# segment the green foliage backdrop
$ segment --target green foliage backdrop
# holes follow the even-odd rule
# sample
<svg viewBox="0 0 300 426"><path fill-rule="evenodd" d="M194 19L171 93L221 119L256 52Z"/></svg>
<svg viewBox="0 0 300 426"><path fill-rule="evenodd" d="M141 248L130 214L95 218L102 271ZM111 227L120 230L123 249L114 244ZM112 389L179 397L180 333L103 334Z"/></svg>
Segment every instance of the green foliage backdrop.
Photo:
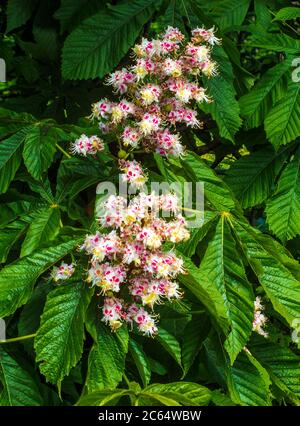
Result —
<svg viewBox="0 0 300 426"><path fill-rule="evenodd" d="M0 343L0 405L104 405L121 404L144 405L300 405L300 354L296 342L291 339L295 319L300 318L300 79L299 2L279 0L134 0L105 2L101 0L8 0L1 8L0 56L6 60L7 83L0 83L0 316L7 321L7 339L24 336L28 339ZM185 33L202 24L207 27L215 26L223 44L213 51L220 68L218 76L204 83L215 102L198 107L205 128L184 132L184 142L190 153L180 160L164 159L149 155L144 161L150 173L167 181L201 181L205 183L205 221L202 227L193 231L191 239L178 247L190 274L179 277L186 296L181 301L160 307L161 323L158 336L153 340L130 333L124 328L113 334L100 321L97 297L83 280L79 270L67 284L56 286L49 278L49 269L63 258L72 260L72 252L87 233L94 229L95 188L98 182L117 179L118 170L113 156L118 148L113 146L98 158L70 158L68 144L82 133L93 135L96 130L89 123L90 104L110 94L102 79L109 72L130 62L130 47L141 37L154 37L168 25L176 26ZM257 294L263 298L269 320L267 340L252 332L253 302Z"/></svg>

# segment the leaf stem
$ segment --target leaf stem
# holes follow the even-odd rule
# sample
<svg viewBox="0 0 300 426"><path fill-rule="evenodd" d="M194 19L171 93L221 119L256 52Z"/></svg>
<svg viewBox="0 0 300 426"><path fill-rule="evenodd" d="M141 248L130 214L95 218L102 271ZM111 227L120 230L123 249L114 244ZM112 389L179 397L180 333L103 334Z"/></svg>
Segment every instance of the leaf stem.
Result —
<svg viewBox="0 0 300 426"><path fill-rule="evenodd" d="M123 377L129 389L130 385L130 382L125 373L123 373Z"/></svg>
<svg viewBox="0 0 300 426"><path fill-rule="evenodd" d="M299 35L297 31L298 30L296 30L289 24L285 21L280 21L282 24L290 29L295 33L298 35ZM274 16L276 16L276 12L275 14L272 10L268 9L270 13ZM274 19L271 21L274 22Z"/></svg>
<svg viewBox="0 0 300 426"><path fill-rule="evenodd" d="M20 341L28 339L33 338L37 335L37 333L33 333L33 334L22 336L14 338L4 340L0 340L0 344L2 344L14 342Z"/></svg>
<svg viewBox="0 0 300 426"><path fill-rule="evenodd" d="M56 147L68 158L72 158L72 156L65 151L58 143L56 143Z"/></svg>

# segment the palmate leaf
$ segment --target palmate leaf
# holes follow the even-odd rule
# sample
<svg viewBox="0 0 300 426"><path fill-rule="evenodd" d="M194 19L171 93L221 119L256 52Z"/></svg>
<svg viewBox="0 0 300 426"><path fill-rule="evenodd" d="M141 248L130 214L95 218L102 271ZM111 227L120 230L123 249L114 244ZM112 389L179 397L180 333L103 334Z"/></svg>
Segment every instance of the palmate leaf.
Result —
<svg viewBox="0 0 300 426"><path fill-rule="evenodd" d="M178 279L182 285L189 289L206 308L211 315L212 319L217 322L220 328L226 333L228 332L229 326L228 320L223 298L221 294L208 278L190 259L184 256L179 251L179 255L183 258L185 267L189 273L180 275Z"/></svg>
<svg viewBox="0 0 300 426"><path fill-rule="evenodd" d="M274 106L268 114L265 120L265 130L268 138L276 150L280 145L284 145L296 139L300 134L300 84L294 83L291 79L285 97L281 98Z"/></svg>
<svg viewBox="0 0 300 426"><path fill-rule="evenodd" d="M208 210L205 210L204 215L204 220L202 225L198 227L189 229L190 233L190 238L186 242L180 243L177 246L178 250L186 256L190 258L195 254L198 245L200 241L202 241L205 236L209 231L215 224L218 218L217 212L212 212Z"/></svg>
<svg viewBox="0 0 300 426"><path fill-rule="evenodd" d="M24 145L23 154L24 162L30 174L36 179L40 179L43 173L48 169L51 164L53 160L54 155L56 151L56 140L57 136L54 129L45 124L46 125L36 125L29 128L26 136Z"/></svg>
<svg viewBox="0 0 300 426"><path fill-rule="evenodd" d="M94 343L89 355L88 364L88 370L85 384L89 392L107 389L114 389L122 379L122 375L125 367L125 359L128 349L128 340L129 340L127 328L124 326L120 328L114 333L112 333L108 326L101 323L97 317L96 319L96 324L87 323L88 329L94 339Z"/></svg>
<svg viewBox="0 0 300 426"><path fill-rule="evenodd" d="M259 204L266 200L271 192L275 178L279 172L290 151L289 147L283 148L280 152L276 153L272 147L267 147L249 154L242 157L234 162L226 173L225 181L233 191L240 202L243 208L248 208Z"/></svg>
<svg viewBox="0 0 300 426"><path fill-rule="evenodd" d="M50 267L57 262L78 245L83 240L79 239L72 239L70 241L48 248L36 252L29 257L24 257L24 258L4 267L0 272L0 317L4 317L9 315L12 313L19 307L26 303L30 296L34 285L38 277Z"/></svg>
<svg viewBox="0 0 300 426"><path fill-rule="evenodd" d="M189 177L191 177L194 182L204 182L204 193L205 197L209 202L212 206L218 210L232 210L235 206L235 202L233 198L233 195L230 189L214 172L210 167L206 165L204 161L196 154L190 151L184 158L182 162Z"/></svg>
<svg viewBox="0 0 300 426"><path fill-rule="evenodd" d="M231 234L230 227L223 214L217 226L214 235L208 243L208 246L203 259L200 265L200 270L210 281L217 289L222 296L223 302L230 327L230 331L224 345L233 363L240 351L242 350L250 336L252 329L254 298L252 288L248 281L234 240Z"/></svg>
<svg viewBox="0 0 300 426"><path fill-rule="evenodd" d="M48 294L37 335L35 339L36 361L40 363L39 368L48 381L59 386L63 379L77 363L82 355L84 336L84 324L86 311L90 301L91 292L87 285L82 281L81 270L72 276L66 283L59 286L53 290Z"/></svg>
<svg viewBox="0 0 300 426"><path fill-rule="evenodd" d="M7 139L0 141L0 193L6 192L18 169L20 165L21 161L21 153L20 148L24 141L28 131L28 128L23 128L25 129L20 130Z"/></svg>
<svg viewBox="0 0 300 426"><path fill-rule="evenodd" d="M148 405L153 406L205 406L209 404L212 394L209 389L196 383L184 382L172 382L174 383L162 384L153 384L141 390L137 389L117 389L111 390L107 389L90 393L82 396L76 405L81 406L104 406L115 405L121 397L130 396L135 400L135 406L143 406Z"/></svg>
<svg viewBox="0 0 300 426"><path fill-rule="evenodd" d="M159 0L135 0L129 3L121 4L98 13L82 22L67 38L63 49L62 60L62 71L64 78L71 79L84 79L102 77L116 66L129 49L133 45L141 30L143 25L148 21L154 12Z"/></svg>
<svg viewBox="0 0 300 426"><path fill-rule="evenodd" d="M35 380L31 373L24 367L0 345L0 382L2 382L4 388L0 394L0 406L39 406L43 404L41 393Z"/></svg>
<svg viewBox="0 0 300 426"><path fill-rule="evenodd" d="M40 210L39 210L32 215L32 221L27 232L26 236L22 245L20 258L29 255L34 251L42 244L47 244L56 237L60 229L60 212L58 208L54 208L50 206L47 206Z"/></svg>
<svg viewBox="0 0 300 426"><path fill-rule="evenodd" d="M284 242L294 237L300 233L300 152L299 148L294 159L287 166L282 173L278 182L277 190L267 204L266 212L267 216L267 221L272 231Z"/></svg>
<svg viewBox="0 0 300 426"><path fill-rule="evenodd" d="M292 59L289 58L281 62L270 69L260 78L255 86L246 94L239 99L239 103L241 111L241 115L245 118L245 123L247 128L252 128L257 127L262 124L267 114L275 103L278 100L284 96L286 92L287 82L290 74Z"/></svg>
<svg viewBox="0 0 300 426"><path fill-rule="evenodd" d="M300 383L299 379L300 375L300 357L294 354L290 349L271 342L259 336L255 336L251 342L250 348L251 352L266 369L275 385L282 390L289 399L298 405L300 405Z"/></svg>
<svg viewBox="0 0 300 426"><path fill-rule="evenodd" d="M233 227L244 253L248 260L250 265L273 305L274 309L278 311L286 320L291 325L294 319L300 317L300 281L296 279L288 268L279 261L277 257L270 255L268 248L264 249L263 241L250 225L244 222L232 218Z"/></svg>
<svg viewBox="0 0 300 426"><path fill-rule="evenodd" d="M223 388L227 386L231 400L236 404L247 406L265 406L270 405L270 392L269 388L271 383L267 372L259 362L251 355L247 349L243 350L238 356L233 365L231 365L228 359L227 353L223 350L222 343L219 336L211 333L204 343L206 355L206 363L210 373Z"/></svg>

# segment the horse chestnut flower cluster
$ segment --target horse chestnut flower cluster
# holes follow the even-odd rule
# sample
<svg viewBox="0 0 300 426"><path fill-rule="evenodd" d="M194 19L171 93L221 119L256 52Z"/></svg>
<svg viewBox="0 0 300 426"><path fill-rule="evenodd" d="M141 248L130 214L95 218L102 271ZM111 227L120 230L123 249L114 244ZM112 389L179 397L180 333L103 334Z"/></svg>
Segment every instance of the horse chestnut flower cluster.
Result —
<svg viewBox="0 0 300 426"><path fill-rule="evenodd" d="M184 36L178 28L169 27L159 38L152 40L142 39L141 43L136 45L133 49L135 60L132 66L118 70L108 76L107 82L119 96L119 101L114 102L105 98L100 100L93 105L91 118L99 120L99 128L102 134L111 133L118 140L120 145L131 152L138 148L149 152L153 151L163 155L170 155L180 156L184 154L184 149L180 140L180 136L176 130L177 124L200 128L202 124L197 118L197 113L193 106L198 103L211 101L205 90L199 83L199 78L203 75L209 77L216 75L217 71L217 65L211 58L212 46L221 42L214 34L214 29L195 28L192 32L191 39L186 41ZM81 153L77 143L76 152ZM84 147L81 154L86 155L86 151Z"/></svg>
<svg viewBox="0 0 300 426"><path fill-rule="evenodd" d="M264 315L263 310L264 312L264 307L262 304L261 298L259 296L255 298L254 307L254 318L252 326L253 331L254 331L266 338L267 336L268 338L268 334L264 329L264 328L268 320L268 318Z"/></svg>
<svg viewBox="0 0 300 426"><path fill-rule="evenodd" d="M178 199L174 194L160 195L140 193L131 199L128 205L124 197L112 195L103 203L103 213L99 219L103 231L87 236L81 249L91 256L87 281L99 288L99 293L105 296L103 310L103 319L114 331L125 322L136 326L144 335L153 335L157 331L155 317L146 311L145 307L153 309L154 305L166 300L177 299L182 295L175 279L178 274L184 272L183 261L172 251L164 251L163 243L168 242L175 243L189 239L189 233L186 227L186 220L180 215L174 216L178 210ZM164 213L168 218L161 217Z"/></svg>

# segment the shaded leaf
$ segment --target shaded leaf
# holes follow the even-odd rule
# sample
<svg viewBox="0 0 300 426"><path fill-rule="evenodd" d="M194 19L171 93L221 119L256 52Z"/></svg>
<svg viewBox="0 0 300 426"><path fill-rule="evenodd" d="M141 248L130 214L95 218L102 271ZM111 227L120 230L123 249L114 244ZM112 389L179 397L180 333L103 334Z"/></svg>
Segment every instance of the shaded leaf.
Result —
<svg viewBox="0 0 300 426"><path fill-rule="evenodd" d="M5 388L0 394L0 406L39 406L43 403L38 386L33 377L21 364L2 347L0 347L0 380Z"/></svg>

